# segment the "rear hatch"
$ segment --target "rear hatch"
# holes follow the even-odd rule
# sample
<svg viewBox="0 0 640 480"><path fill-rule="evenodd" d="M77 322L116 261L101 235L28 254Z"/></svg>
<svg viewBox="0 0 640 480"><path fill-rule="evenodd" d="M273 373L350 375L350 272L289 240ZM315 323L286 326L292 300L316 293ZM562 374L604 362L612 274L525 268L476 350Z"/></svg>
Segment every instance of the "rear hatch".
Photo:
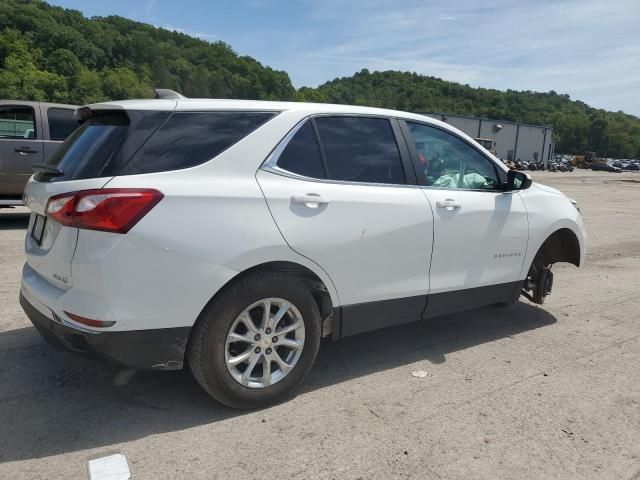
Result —
<svg viewBox="0 0 640 480"><path fill-rule="evenodd" d="M52 197L79 191L103 188L119 170L172 112L164 111L93 110L85 108L79 110L79 128L67 138L60 148L37 172L28 182L25 189L25 202L31 213L25 244L27 264L49 283L63 290L69 290L73 284L72 262L78 239L78 228L71 225L64 225L47 213L47 204Z"/></svg>

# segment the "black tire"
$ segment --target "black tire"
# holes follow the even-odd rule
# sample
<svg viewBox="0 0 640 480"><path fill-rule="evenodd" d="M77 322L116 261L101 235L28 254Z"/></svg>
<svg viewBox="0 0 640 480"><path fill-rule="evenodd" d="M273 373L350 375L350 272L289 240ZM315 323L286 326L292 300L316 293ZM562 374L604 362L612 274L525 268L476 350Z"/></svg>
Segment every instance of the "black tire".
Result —
<svg viewBox="0 0 640 480"><path fill-rule="evenodd" d="M318 307L311 293L300 279L281 273L265 271L252 273L237 281L225 289L211 302L205 308L197 320L191 336L187 354L190 367L195 378L205 391L221 403L232 408L243 409L259 408L279 401L289 396L305 377L313 365L319 348L321 337L321 320ZM293 304L300 311L305 327L305 339L301 355L294 368L280 381L270 386L258 389L246 387L235 380L228 371L225 362L225 343L228 332L236 318L251 304L262 299L271 297L282 298Z"/></svg>

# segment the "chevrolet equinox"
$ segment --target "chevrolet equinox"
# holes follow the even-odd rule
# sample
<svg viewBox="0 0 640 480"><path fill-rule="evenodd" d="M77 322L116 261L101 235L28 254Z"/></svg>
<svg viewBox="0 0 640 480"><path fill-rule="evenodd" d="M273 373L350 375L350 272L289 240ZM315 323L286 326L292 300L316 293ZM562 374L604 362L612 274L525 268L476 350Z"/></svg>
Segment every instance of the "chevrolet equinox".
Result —
<svg viewBox="0 0 640 480"><path fill-rule="evenodd" d="M188 364L199 384L218 401L234 408L255 408L285 398L311 370L323 336L336 340L368 331L487 305L513 303L522 295L540 304L552 288L551 265L560 261L582 266L585 256L585 231L577 204L555 189L535 183L523 172L511 171L472 138L445 123L419 114L354 106L256 101L187 99L177 96L173 99L117 101L86 106L75 112L80 125L49 160L36 166L23 195L31 214L25 244L27 261L23 269L20 300L27 315L45 338L76 352L91 353L132 369L177 370Z"/></svg>

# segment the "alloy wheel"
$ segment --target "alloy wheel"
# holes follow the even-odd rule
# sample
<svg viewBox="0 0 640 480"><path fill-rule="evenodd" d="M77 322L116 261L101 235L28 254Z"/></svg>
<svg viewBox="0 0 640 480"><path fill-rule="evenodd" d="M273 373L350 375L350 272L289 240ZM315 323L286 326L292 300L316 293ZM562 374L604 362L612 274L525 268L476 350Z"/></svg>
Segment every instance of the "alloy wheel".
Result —
<svg viewBox="0 0 640 480"><path fill-rule="evenodd" d="M292 303L280 298L266 298L252 304L246 308L237 316L228 332L225 344L225 363L230 374L239 383L248 388L265 388L282 380L294 368L301 356L304 347L305 329L303 318L299 311Z"/></svg>

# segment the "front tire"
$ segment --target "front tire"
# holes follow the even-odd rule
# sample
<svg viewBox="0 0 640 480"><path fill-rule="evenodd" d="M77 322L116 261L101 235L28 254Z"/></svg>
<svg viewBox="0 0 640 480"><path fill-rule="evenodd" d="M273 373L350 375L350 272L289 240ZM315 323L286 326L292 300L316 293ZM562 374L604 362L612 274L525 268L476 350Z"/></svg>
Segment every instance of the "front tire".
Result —
<svg viewBox="0 0 640 480"><path fill-rule="evenodd" d="M197 381L209 394L221 403L233 408L244 409L257 408L279 401L291 394L311 369L318 351L321 337L321 319L316 302L307 287L297 278L277 272L256 272L241 279L230 286L205 307L194 327L188 351L188 362Z"/></svg>

